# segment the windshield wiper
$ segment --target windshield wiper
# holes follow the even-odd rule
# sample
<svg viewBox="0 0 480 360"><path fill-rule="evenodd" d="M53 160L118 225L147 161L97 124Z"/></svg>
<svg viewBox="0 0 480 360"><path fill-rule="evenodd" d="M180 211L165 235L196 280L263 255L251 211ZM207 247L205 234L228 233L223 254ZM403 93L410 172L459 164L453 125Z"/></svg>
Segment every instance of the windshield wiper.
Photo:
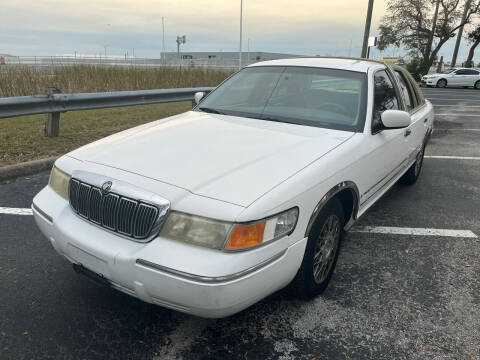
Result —
<svg viewBox="0 0 480 360"><path fill-rule="evenodd" d="M298 123L285 120L284 120L277 118L269 116L263 116L265 117L261 117L258 119L269 121L284 123L293 124L297 124L298 126Z"/></svg>
<svg viewBox="0 0 480 360"><path fill-rule="evenodd" d="M203 107L199 107L199 111L200 110L203 112L216 114L220 114L224 115L226 114L218 110L213 108Z"/></svg>

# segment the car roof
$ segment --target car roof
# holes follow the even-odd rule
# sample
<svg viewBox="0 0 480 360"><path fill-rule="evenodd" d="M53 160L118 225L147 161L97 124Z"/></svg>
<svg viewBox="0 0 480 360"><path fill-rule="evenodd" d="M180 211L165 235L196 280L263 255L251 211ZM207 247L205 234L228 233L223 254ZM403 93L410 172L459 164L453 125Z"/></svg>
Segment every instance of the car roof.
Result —
<svg viewBox="0 0 480 360"><path fill-rule="evenodd" d="M386 65L378 61L366 59L354 58L330 57L304 57L300 58L292 58L272 60L254 63L246 67L269 66L297 66L312 67L327 68L345 70L360 72L367 72L372 67L377 67L380 65Z"/></svg>

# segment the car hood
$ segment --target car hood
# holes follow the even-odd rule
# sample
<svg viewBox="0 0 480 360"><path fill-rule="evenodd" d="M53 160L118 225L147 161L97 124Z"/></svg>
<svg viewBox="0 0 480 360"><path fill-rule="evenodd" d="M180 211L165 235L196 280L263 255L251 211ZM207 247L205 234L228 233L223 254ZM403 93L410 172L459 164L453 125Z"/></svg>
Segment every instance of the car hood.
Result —
<svg viewBox="0 0 480 360"><path fill-rule="evenodd" d="M189 192L246 207L274 187L353 136L352 132L333 130L253 119L189 111L183 114L149 123L108 137L90 144L71 152L69 156L82 160L120 169L147 177L185 189ZM160 194L167 198L169 194Z"/></svg>

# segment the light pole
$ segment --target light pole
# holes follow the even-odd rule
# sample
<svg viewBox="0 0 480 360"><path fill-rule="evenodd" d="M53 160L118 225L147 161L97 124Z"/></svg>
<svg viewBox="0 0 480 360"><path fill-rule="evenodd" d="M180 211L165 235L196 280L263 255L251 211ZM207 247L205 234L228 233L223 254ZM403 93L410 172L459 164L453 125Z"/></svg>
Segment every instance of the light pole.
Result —
<svg viewBox="0 0 480 360"><path fill-rule="evenodd" d="M162 53L163 63L164 67L166 65L165 50L165 32L164 17L162 17Z"/></svg>
<svg viewBox="0 0 480 360"><path fill-rule="evenodd" d="M108 45L104 45L104 56L106 59L107 55L107 47L110 45L106 44Z"/></svg>
<svg viewBox="0 0 480 360"><path fill-rule="evenodd" d="M176 42L177 44L177 55L180 60L180 45L186 43L186 35L182 35L184 36L177 36Z"/></svg>
<svg viewBox="0 0 480 360"><path fill-rule="evenodd" d="M365 25L363 43L361 57L364 58L367 56L368 40L370 31L371 21L373 9L374 0L369 0L366 21Z"/></svg>
<svg viewBox="0 0 480 360"><path fill-rule="evenodd" d="M240 0L240 29L239 48L239 68L243 67L242 66L242 31L243 23L242 25L243 17L243 0Z"/></svg>

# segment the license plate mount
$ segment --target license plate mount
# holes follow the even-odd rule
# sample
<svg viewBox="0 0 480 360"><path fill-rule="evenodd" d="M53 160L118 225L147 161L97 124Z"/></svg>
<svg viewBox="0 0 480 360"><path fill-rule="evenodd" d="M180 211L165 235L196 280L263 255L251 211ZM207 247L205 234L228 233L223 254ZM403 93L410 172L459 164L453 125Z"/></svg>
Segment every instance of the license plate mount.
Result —
<svg viewBox="0 0 480 360"><path fill-rule="evenodd" d="M76 273L81 274L85 276L90 280L97 284L98 285L106 287L110 287L110 281L101 275L94 272L84 267L83 265L73 263L73 268Z"/></svg>

